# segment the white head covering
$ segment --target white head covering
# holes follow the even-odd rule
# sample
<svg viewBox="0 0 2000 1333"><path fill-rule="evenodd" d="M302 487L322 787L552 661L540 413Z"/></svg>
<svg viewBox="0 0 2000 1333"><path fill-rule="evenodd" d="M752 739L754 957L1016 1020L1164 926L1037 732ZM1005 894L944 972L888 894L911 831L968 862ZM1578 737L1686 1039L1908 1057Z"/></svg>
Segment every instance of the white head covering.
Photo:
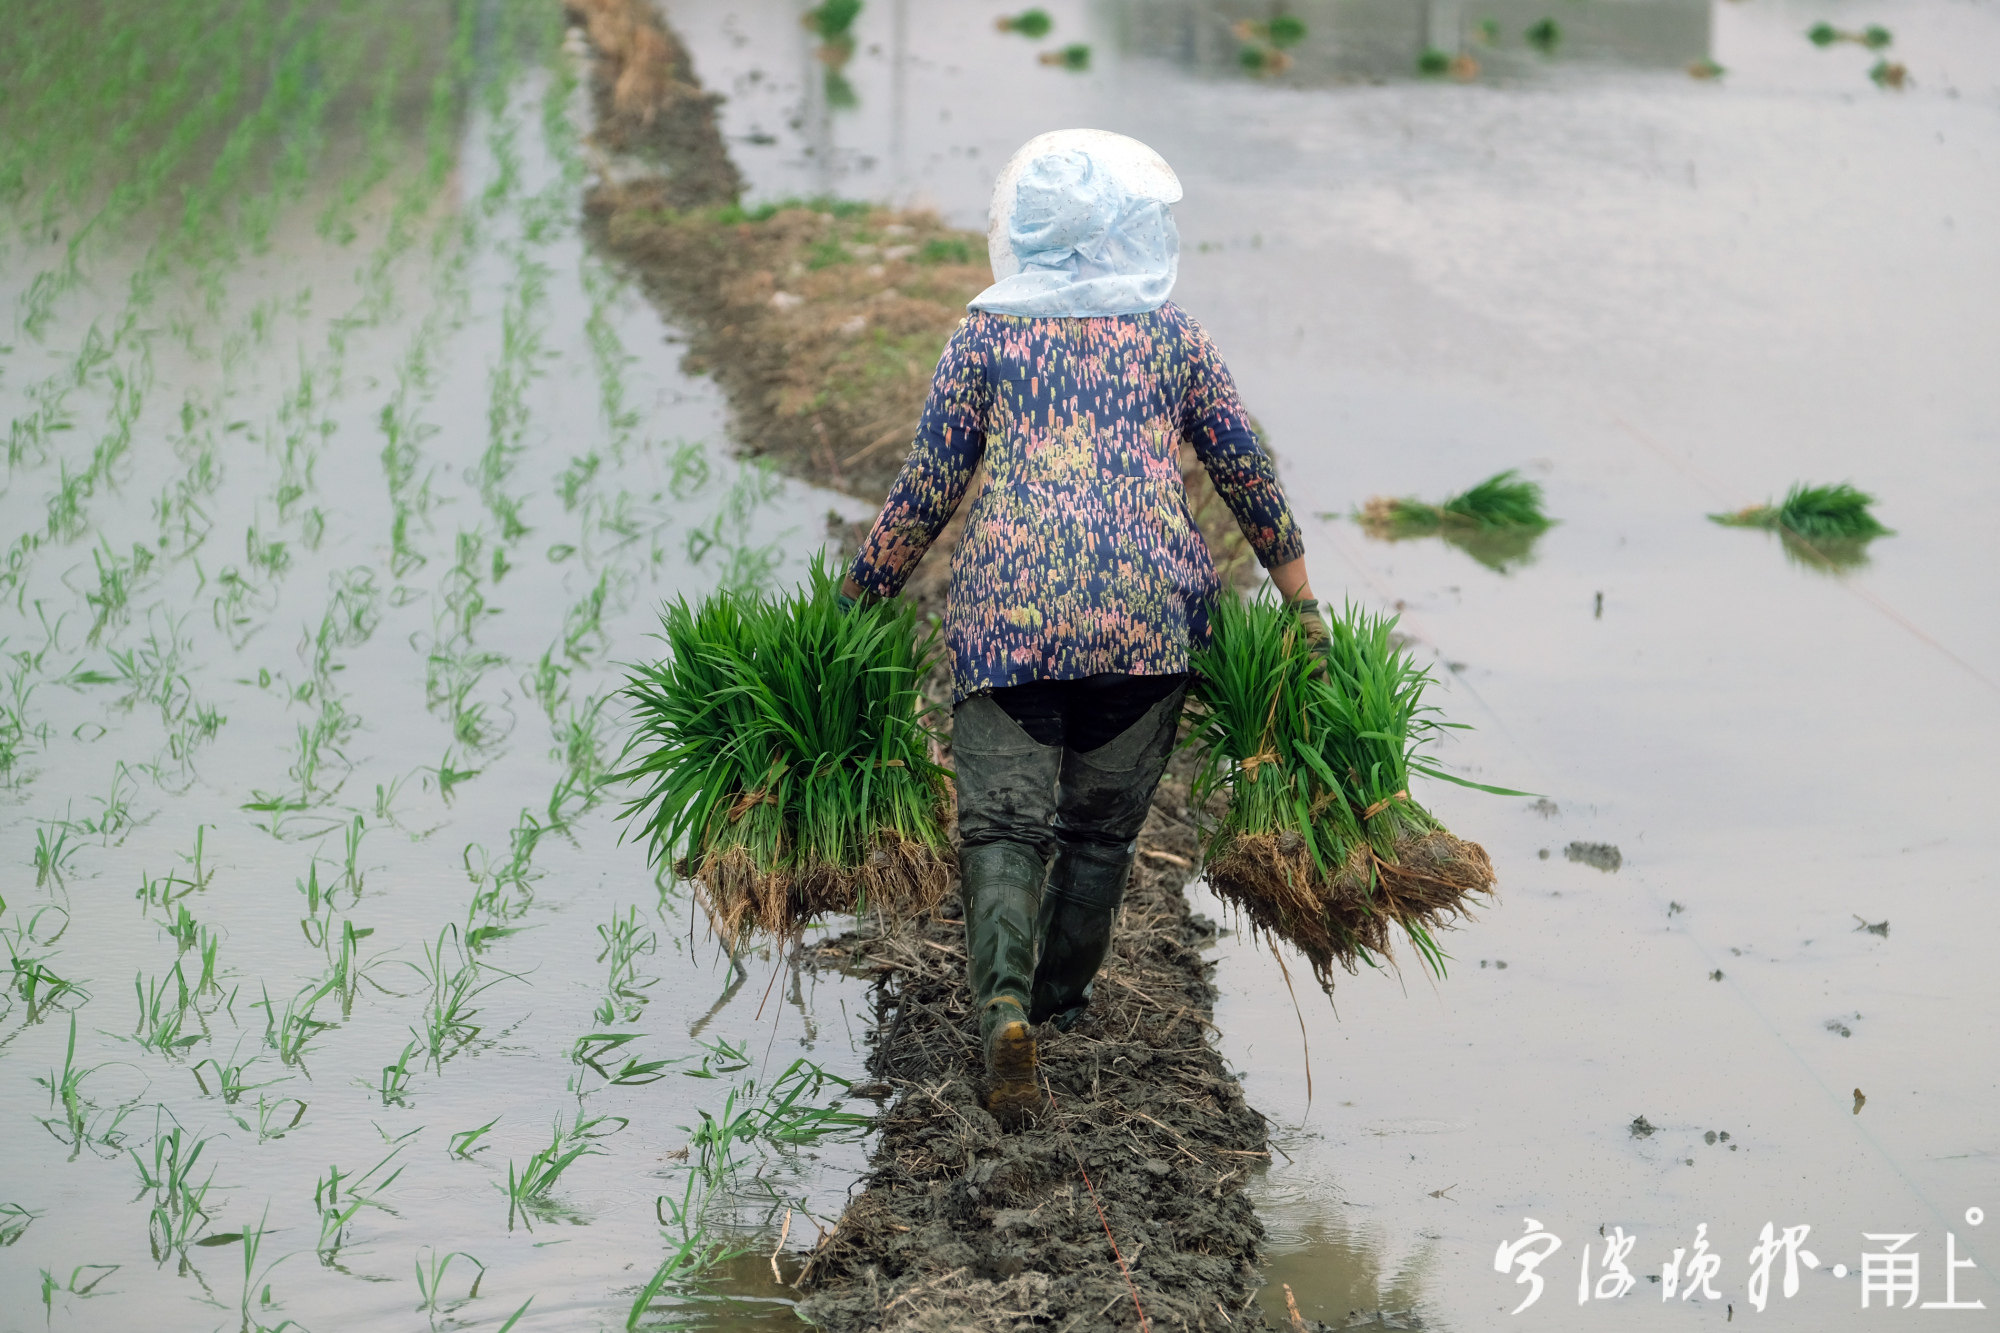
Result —
<svg viewBox="0 0 2000 1333"><path fill-rule="evenodd" d="M997 179L989 219L989 254L996 282L969 302L969 308L1023 316L1089 317L1141 313L1164 304L1177 276L1178 234L1168 206L1183 196L1172 170L1156 152L1135 139L1101 130L1075 129L1046 133L1029 141L1012 157Z"/></svg>

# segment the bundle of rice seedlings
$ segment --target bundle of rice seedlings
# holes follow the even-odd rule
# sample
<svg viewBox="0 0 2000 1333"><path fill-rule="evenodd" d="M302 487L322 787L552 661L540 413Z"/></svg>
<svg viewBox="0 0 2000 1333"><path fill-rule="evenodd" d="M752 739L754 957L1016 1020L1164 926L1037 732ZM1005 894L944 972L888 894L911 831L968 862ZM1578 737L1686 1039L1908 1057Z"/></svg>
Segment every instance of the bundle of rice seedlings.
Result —
<svg viewBox="0 0 2000 1333"><path fill-rule="evenodd" d="M1332 640L1324 655L1307 640L1295 612L1271 602L1225 599L1213 609L1211 646L1197 655L1193 743L1200 757L1194 788L1196 810L1213 810L1212 797L1226 796L1226 811L1202 829L1205 868L1211 887L1264 930L1304 952L1323 988L1331 991L1335 964L1353 974L1358 964L1393 958L1391 927L1403 930L1425 965L1442 977L1446 960L1433 934L1467 911L1474 895L1491 893L1495 874L1483 848L1449 834L1408 792L1411 773L1503 794L1516 794L1444 774L1421 754L1443 724L1421 697L1430 679L1391 638L1395 619L1351 607L1327 621Z"/></svg>
<svg viewBox="0 0 2000 1333"><path fill-rule="evenodd" d="M1711 521L1725 526L1758 528L1778 532L1789 555L1798 562L1820 569L1845 569L1866 562L1866 544L1874 538L1893 533L1869 512L1875 498L1846 483L1829 486L1810 486L1798 482L1789 489L1782 503L1750 506L1734 512L1708 515Z"/></svg>
<svg viewBox="0 0 2000 1333"><path fill-rule="evenodd" d="M1535 539L1554 523L1542 510L1543 494L1539 484L1521 477L1509 468L1434 506L1410 497L1371 497L1354 517L1372 538L1394 540L1437 535L1459 547L1488 567L1504 571L1509 565L1523 562L1530 556Z"/></svg>
<svg viewBox="0 0 2000 1333"><path fill-rule="evenodd" d="M644 784L622 815L649 843L650 856L696 884L712 924L733 950L747 927L784 936L823 914L876 910L895 917L929 910L947 890L950 872L948 772L935 762L930 712L919 686L937 656L935 632L918 642L913 604L881 603L840 610L837 573L816 561L806 587L784 597L719 592L694 607L682 599L662 609L665 659L633 669L623 693L634 709L636 727L614 777Z"/></svg>

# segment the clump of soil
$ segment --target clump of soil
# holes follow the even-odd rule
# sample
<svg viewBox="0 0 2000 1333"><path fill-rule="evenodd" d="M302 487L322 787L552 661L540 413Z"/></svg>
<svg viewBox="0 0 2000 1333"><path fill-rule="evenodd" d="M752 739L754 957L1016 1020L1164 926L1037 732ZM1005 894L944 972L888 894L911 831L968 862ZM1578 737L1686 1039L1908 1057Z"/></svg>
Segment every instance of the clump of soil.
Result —
<svg viewBox="0 0 2000 1333"><path fill-rule="evenodd" d="M1605 843L1573 841L1564 848L1565 858L1574 863L1586 864L1606 873L1614 873L1622 867L1622 853L1617 846Z"/></svg>
<svg viewBox="0 0 2000 1333"><path fill-rule="evenodd" d="M899 1094L884 1116L872 1171L833 1231L814 1250L801 1277L803 1316L831 1330L995 1330L1027 1327L1134 1328L1142 1305L1153 1328L1242 1329L1265 1327L1251 1300L1261 1281L1254 1266L1262 1229L1243 1190L1246 1177L1269 1160L1265 1126L1208 1042L1214 992L1200 951L1215 928L1193 917L1180 890L1199 848L1186 819L1186 778L1170 776L1156 797L1114 944L1087 1015L1071 1033L1040 1029L1042 1069L1055 1095L1051 1110L1025 1132L1006 1134L982 1107L977 1025L964 980L964 930L954 908L910 929L865 928L822 947L820 962L873 973L880 981L872 1074ZM1130 1288L1111 1247L1114 1239L1131 1273Z"/></svg>

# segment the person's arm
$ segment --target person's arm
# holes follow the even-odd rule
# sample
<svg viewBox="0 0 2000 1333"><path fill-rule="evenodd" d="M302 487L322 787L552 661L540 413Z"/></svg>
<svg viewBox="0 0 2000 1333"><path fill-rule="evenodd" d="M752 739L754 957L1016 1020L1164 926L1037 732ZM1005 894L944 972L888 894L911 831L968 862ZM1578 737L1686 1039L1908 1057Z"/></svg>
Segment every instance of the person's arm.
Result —
<svg viewBox="0 0 2000 1333"><path fill-rule="evenodd" d="M1287 603L1313 599L1305 564L1303 536L1268 454L1262 449L1228 371L1206 333L1189 318L1187 322L1190 356L1189 378L1182 402L1180 427L1252 549Z"/></svg>
<svg viewBox="0 0 2000 1333"><path fill-rule="evenodd" d="M991 396L982 353L968 320L952 335L938 364L912 448L841 589L843 595L857 600L868 594L882 599L896 596L958 506L985 450L985 415Z"/></svg>

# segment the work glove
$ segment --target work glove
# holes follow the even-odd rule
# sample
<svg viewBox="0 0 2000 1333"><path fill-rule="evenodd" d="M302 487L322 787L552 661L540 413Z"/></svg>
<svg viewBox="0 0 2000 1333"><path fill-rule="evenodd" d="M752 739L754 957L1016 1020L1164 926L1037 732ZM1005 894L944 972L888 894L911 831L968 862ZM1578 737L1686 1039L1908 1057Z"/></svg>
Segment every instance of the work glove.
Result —
<svg viewBox="0 0 2000 1333"><path fill-rule="evenodd" d="M1296 613L1302 631L1317 660L1313 673L1323 679L1328 675L1327 663L1331 647L1330 633L1318 610L1318 604L1314 599L1302 598L1286 603Z"/></svg>
<svg viewBox="0 0 2000 1333"><path fill-rule="evenodd" d="M1296 611L1303 633L1316 651L1324 655L1330 644L1330 633L1318 610L1318 604L1314 599L1302 598L1286 604Z"/></svg>
<svg viewBox="0 0 2000 1333"><path fill-rule="evenodd" d="M858 600L843 593L836 593L839 612L844 615L851 612L858 604Z"/></svg>

